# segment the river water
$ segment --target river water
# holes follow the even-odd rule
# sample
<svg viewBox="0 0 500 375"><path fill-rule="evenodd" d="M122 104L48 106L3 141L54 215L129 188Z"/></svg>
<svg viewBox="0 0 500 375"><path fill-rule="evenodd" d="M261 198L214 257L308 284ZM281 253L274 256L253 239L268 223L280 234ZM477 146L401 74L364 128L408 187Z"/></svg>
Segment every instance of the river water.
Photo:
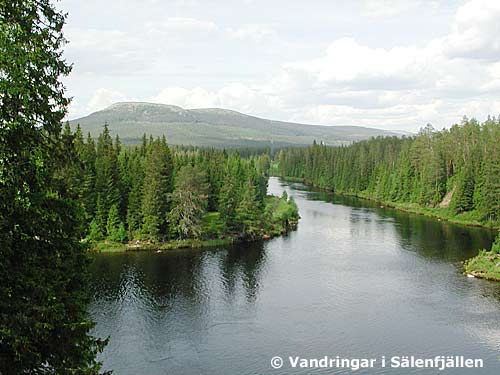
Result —
<svg viewBox="0 0 500 375"><path fill-rule="evenodd" d="M350 358L376 358L375 368L355 372L359 374L437 374L438 370L417 368L403 370L380 366L381 356L413 356L430 359L438 355L455 355L483 359L484 369L447 369L444 374L500 374L500 283L468 278L462 274L461 261L475 255L479 248L490 246L493 236L488 230L463 227L378 206L372 202L314 191L301 184L283 182L271 177L269 184L269 192L278 195L284 190L296 199L302 217L297 230L285 236L264 242L207 250L182 250L165 253L99 254L92 268L94 299L89 311L97 324L93 334L110 338L109 344L100 357L106 369L113 369L115 374L336 374L353 373L348 369L292 369L288 361L289 356L316 358L340 356ZM272 369L270 359L279 355L286 361L281 369Z"/></svg>

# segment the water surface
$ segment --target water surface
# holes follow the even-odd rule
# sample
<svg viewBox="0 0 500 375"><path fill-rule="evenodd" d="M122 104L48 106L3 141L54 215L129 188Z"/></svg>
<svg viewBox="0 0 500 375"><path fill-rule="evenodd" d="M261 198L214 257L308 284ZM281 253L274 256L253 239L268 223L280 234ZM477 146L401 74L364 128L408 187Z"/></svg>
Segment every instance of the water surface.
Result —
<svg viewBox="0 0 500 375"><path fill-rule="evenodd" d="M284 189L296 199L302 217L297 230L286 236L268 241L207 250L182 250L165 253L98 254L92 270L95 294L90 311L97 324L94 333L102 337L110 336L110 341L101 358L106 369L114 369L116 374L333 374L352 373L348 370L314 369L291 369L286 362L282 369L272 369L270 357L296 355L313 358L338 355L354 358L378 358L383 355L413 355L426 358L438 355L461 355L484 360L485 368L478 370L449 370L443 373L500 374L500 284L463 277L461 261L475 255L479 248L491 246L492 234L484 229L463 227L378 206L368 201L312 191L301 184L288 184L272 178L269 185L270 192L279 196ZM402 373L437 374L436 370L414 369L406 371L377 367L356 372L369 374Z"/></svg>

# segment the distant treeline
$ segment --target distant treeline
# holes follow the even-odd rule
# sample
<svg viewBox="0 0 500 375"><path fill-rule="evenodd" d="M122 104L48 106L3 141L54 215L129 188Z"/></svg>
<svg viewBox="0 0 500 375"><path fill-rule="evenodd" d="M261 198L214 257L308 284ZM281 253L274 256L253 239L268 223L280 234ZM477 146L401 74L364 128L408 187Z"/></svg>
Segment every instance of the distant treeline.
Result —
<svg viewBox="0 0 500 375"><path fill-rule="evenodd" d="M268 154L243 158L236 152L229 153L223 150L168 147L165 137L155 139L144 136L140 145L133 147L123 147L118 136L113 140L106 124L96 143L89 133L85 140L79 127L73 132L66 124L64 135L69 150L75 150L66 156L72 160L71 167L60 171L83 207L86 225L82 230L82 235L93 241L107 240L116 241L133 240L163 241L171 239L199 239L227 237L254 238L271 233L297 219L297 209L293 200L266 197L270 158Z"/></svg>
<svg viewBox="0 0 500 375"><path fill-rule="evenodd" d="M315 144L307 148L293 148L280 151L277 157L278 164L277 169L279 175L301 179L316 186L333 190L342 193L354 194L389 202L413 203L426 207L445 207L454 215L466 213L473 219L486 223L498 222L500 218L500 119L490 118L481 124L474 119L470 120L464 117L462 123L440 131L435 131L430 124L413 137L381 137L341 147L331 147Z"/></svg>

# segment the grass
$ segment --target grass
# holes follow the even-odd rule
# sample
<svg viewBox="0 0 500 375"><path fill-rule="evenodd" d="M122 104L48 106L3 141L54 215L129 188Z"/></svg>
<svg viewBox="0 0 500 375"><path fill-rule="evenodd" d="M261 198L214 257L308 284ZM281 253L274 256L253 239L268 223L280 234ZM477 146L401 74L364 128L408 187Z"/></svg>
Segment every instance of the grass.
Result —
<svg viewBox="0 0 500 375"><path fill-rule="evenodd" d="M481 250L477 256L470 259L465 262L464 268L466 273L473 276L484 279L496 281L500 281L500 254L495 253L491 251Z"/></svg>
<svg viewBox="0 0 500 375"><path fill-rule="evenodd" d="M235 238L224 238L220 239L211 239L203 240L197 239L175 240L164 242L140 241L132 241L128 243L124 243L108 241L101 241L93 243L91 248L96 252L104 252L109 253L116 252L139 251L164 251L187 248L204 248L221 246L231 244L235 242Z"/></svg>

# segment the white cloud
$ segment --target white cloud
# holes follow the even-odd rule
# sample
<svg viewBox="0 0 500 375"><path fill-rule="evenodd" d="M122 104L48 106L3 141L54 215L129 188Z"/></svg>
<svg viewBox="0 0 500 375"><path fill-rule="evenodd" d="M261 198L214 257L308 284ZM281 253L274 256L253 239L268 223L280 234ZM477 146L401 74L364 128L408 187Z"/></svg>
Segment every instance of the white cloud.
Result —
<svg viewBox="0 0 500 375"><path fill-rule="evenodd" d="M168 17L165 21L160 23L161 27L168 30L181 31L209 31L217 29L217 25L213 22L194 18L184 17Z"/></svg>
<svg viewBox="0 0 500 375"><path fill-rule="evenodd" d="M500 56L500 3L498 0L472 0L459 7L454 20L451 33L444 39L445 51L451 57L459 57L477 59L498 60Z"/></svg>
<svg viewBox="0 0 500 375"><path fill-rule="evenodd" d="M218 107L237 110L248 113L264 113L279 106L279 100L271 95L266 94L260 87L250 87L243 84L229 84L218 90L212 91L208 91L200 87L196 87L191 89L176 87L165 88L161 90L159 94L149 100L159 103L177 105L186 108L201 108Z"/></svg>
<svg viewBox="0 0 500 375"><path fill-rule="evenodd" d="M99 51L109 51L122 49L130 46L131 39L127 32L118 30L92 29L69 28L65 30L65 36L70 42L68 46L69 49L73 49Z"/></svg>
<svg viewBox="0 0 500 375"><path fill-rule="evenodd" d="M360 38L350 25L339 32L337 24L329 24L326 12L320 24L307 24L307 30L296 26L305 25L306 15L295 14L295 18L282 16L282 7L268 8L269 12L259 18L228 13L230 22L221 22L220 13L211 9L205 13L214 16L213 21L205 19L201 10L190 13L170 12L184 16L162 18L157 14L139 27L116 30L70 28L68 36L72 41L69 50L81 53L75 69L78 73L101 69L105 73L92 75L90 79L108 89L92 87L87 104L74 102L71 112L88 112L137 95L135 85L141 85L141 99L182 106L186 108L221 107L272 118L327 124L350 124L415 130L429 122L438 127L451 125L465 115L483 117L499 111L500 71L500 0L468 0L447 16L429 20L429 28L437 21L445 20L449 28L419 41L386 42L383 34L374 38L366 35L380 32L376 27L387 28L401 18L411 19L421 17L423 10L433 6L432 14L446 13L452 4L421 0L372 0L363 2L348 2L354 19L363 29L363 22L369 25ZM310 29L322 37L322 42L310 47L305 36ZM113 75L130 81L128 92L122 84L113 86ZM262 61L261 70L251 70ZM282 58L280 54L289 50L290 54ZM246 4L246 12L255 6ZM279 24L279 39L275 28Z"/></svg>
<svg viewBox="0 0 500 375"><path fill-rule="evenodd" d="M114 103L119 102L126 101L127 97L123 93L116 91L110 90L103 88L98 88L95 92L89 101L88 106L89 110L94 111L103 109Z"/></svg>
<svg viewBox="0 0 500 375"><path fill-rule="evenodd" d="M365 14L369 17L378 18L389 17L393 17L405 12L413 10L420 5L421 1L413 0L365 0L363 10Z"/></svg>
<svg viewBox="0 0 500 375"><path fill-rule="evenodd" d="M93 112L101 110L113 104L118 102L131 101L135 101L136 99L132 97L129 97L121 92L104 88L97 88L92 94L89 100L84 104L77 98L73 99L70 105L69 112L69 118L74 119L80 117L85 116Z"/></svg>
<svg viewBox="0 0 500 375"><path fill-rule="evenodd" d="M234 30L229 28L229 34L231 38L241 40L248 40L256 42L260 42L268 38L273 38L277 36L276 31L271 27L267 25L255 24L248 24L240 27Z"/></svg>
<svg viewBox="0 0 500 375"><path fill-rule="evenodd" d="M215 107L219 105L218 101L217 94L208 91L200 87L196 87L192 89L188 89L179 87L169 87L161 90L160 93L151 99L153 102L176 105L185 108L198 108Z"/></svg>

